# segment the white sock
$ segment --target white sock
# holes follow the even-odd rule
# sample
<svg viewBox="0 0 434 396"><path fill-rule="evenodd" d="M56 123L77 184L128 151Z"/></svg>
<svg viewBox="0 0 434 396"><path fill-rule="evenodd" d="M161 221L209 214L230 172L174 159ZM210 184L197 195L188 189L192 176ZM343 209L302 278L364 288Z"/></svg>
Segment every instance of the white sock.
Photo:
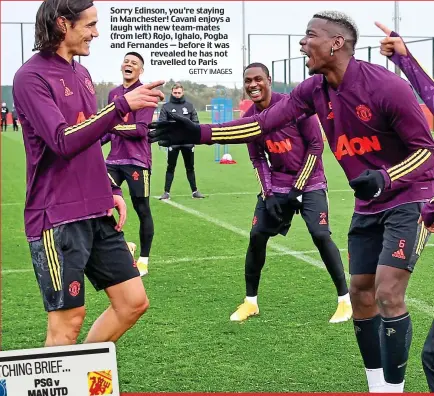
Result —
<svg viewBox="0 0 434 396"><path fill-rule="evenodd" d="M338 296L338 303L342 301L345 301L350 304L351 302L349 293L346 294L342 296Z"/></svg>
<svg viewBox="0 0 434 396"><path fill-rule="evenodd" d="M385 382L385 384L382 391L384 393L403 393L404 391L404 385L405 381L401 382L403 383L397 384L392 384Z"/></svg>
<svg viewBox="0 0 434 396"><path fill-rule="evenodd" d="M384 391L385 382L384 377L383 368L373 369L369 369L365 368L369 391L371 393L380 393Z"/></svg>
<svg viewBox="0 0 434 396"><path fill-rule="evenodd" d="M246 300L249 302L254 304L257 305L257 296L251 297L246 296Z"/></svg>
<svg viewBox="0 0 434 396"><path fill-rule="evenodd" d="M148 264L148 257L144 257L140 256L138 260L139 261L145 264Z"/></svg>

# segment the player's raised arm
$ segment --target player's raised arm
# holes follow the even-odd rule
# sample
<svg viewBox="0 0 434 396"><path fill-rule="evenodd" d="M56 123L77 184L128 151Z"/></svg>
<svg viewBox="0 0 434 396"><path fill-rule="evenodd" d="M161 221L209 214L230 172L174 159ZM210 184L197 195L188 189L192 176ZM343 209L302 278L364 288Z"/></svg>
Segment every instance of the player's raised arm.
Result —
<svg viewBox="0 0 434 396"><path fill-rule="evenodd" d="M395 32L378 22L376 22L376 26L380 28L387 36L381 41L380 53L388 58L401 69L408 79L411 84L432 113L434 114L434 81L411 53L398 33Z"/></svg>
<svg viewBox="0 0 434 396"><path fill-rule="evenodd" d="M222 124L206 124L198 125L183 117L175 114L170 114L167 121L151 123L150 129L154 129L150 132L151 142L157 142L162 146L168 146L176 144L204 144L208 145L217 144L239 144L253 142L259 135L268 133L274 129L296 122L299 118L312 115L315 113L312 97L314 78L303 81L290 95L286 95L277 103L258 114Z"/></svg>
<svg viewBox="0 0 434 396"><path fill-rule="evenodd" d="M27 72L15 76L13 91L14 101L22 114L34 127L35 134L42 138L53 152L65 158L73 157L93 144L105 135L106 131L122 122L122 117L131 110L147 107L157 107L158 102L163 95L160 91L152 89L165 83L161 81L137 88L137 89L117 98L89 119L75 125L69 125L60 111L54 100L47 82L35 72Z"/></svg>
<svg viewBox="0 0 434 396"><path fill-rule="evenodd" d="M413 183L418 181L418 178L434 167L434 142L427 121L411 88L403 79L388 90L386 98L381 105L383 111L389 116L392 128L396 131L403 142L409 148L410 154L402 161L386 169L386 184L385 188L394 187L407 183Z"/></svg>
<svg viewBox="0 0 434 396"><path fill-rule="evenodd" d="M408 49L400 35L390 29L377 21L376 26L380 28L387 36L381 41L380 53L388 58L401 69L424 102L432 113L434 113L434 81L413 56ZM434 231L432 228L434 224L434 198L425 204L421 212L421 219L426 227L432 232Z"/></svg>

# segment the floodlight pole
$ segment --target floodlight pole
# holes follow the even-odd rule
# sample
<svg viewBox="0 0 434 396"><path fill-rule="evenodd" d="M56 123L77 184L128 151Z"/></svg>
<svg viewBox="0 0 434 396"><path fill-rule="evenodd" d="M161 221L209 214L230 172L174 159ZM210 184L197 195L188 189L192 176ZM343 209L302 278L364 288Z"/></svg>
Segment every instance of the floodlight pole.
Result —
<svg viewBox="0 0 434 396"><path fill-rule="evenodd" d="M22 64L24 64L24 47L23 40L24 42L23 35L24 37L23 30L23 23L20 23L21 31L21 52L22 60Z"/></svg>
<svg viewBox="0 0 434 396"><path fill-rule="evenodd" d="M242 43L243 63L243 72L247 65L246 62L246 52L245 35L246 37L245 30L245 1L243 0L242 3ZM242 100L246 99L246 95L243 84L242 85Z"/></svg>
<svg viewBox="0 0 434 396"><path fill-rule="evenodd" d="M394 31L397 33L399 33L399 24L400 20L399 9L399 3L398 1L394 1ZM396 64L395 67L395 73L400 76L401 75L401 71L399 67Z"/></svg>

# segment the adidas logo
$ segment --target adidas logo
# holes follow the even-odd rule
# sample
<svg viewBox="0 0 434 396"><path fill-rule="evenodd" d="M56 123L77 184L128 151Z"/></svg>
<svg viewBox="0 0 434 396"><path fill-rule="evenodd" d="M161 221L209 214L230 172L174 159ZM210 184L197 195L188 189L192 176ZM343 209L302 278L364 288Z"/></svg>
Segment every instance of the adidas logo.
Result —
<svg viewBox="0 0 434 396"><path fill-rule="evenodd" d="M324 219L323 219L318 223L321 225L326 225L327 223L328 222Z"/></svg>
<svg viewBox="0 0 434 396"><path fill-rule="evenodd" d="M396 258L402 259L406 259L405 255L404 254L403 249L399 249L393 253L392 256Z"/></svg>
<svg viewBox="0 0 434 396"><path fill-rule="evenodd" d="M65 89L64 93L66 97L69 96L70 96L74 93L67 87L65 87Z"/></svg>

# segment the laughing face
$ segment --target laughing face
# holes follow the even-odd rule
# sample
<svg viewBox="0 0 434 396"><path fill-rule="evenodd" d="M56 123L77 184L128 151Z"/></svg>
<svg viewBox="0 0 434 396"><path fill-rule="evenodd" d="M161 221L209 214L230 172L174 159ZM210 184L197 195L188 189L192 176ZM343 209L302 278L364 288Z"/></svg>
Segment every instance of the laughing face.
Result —
<svg viewBox="0 0 434 396"><path fill-rule="evenodd" d="M271 96L271 79L264 71L261 67L253 67L246 70L244 74L244 88L246 93L253 102L257 104L262 103L266 103L270 100Z"/></svg>
<svg viewBox="0 0 434 396"><path fill-rule="evenodd" d="M331 55L332 49L336 50L336 44L337 36L330 32L326 20L317 18L313 18L309 23L306 31L306 35L300 41L302 55L307 56L306 68L307 66L310 75L321 74L326 70L328 65L333 62L335 58Z"/></svg>
<svg viewBox="0 0 434 396"><path fill-rule="evenodd" d="M75 22L74 26L67 20L64 19L60 21L60 24L63 28L65 32L65 38L62 44L68 51L71 55L88 56L90 53L90 44L94 37L98 37L99 35L96 25L98 21L96 8L93 6L80 13L80 19Z"/></svg>
<svg viewBox="0 0 434 396"><path fill-rule="evenodd" d="M132 81L136 81L143 72L143 65L140 59L134 55L128 54L130 55L126 55L122 64L121 69L124 80L129 82Z"/></svg>

